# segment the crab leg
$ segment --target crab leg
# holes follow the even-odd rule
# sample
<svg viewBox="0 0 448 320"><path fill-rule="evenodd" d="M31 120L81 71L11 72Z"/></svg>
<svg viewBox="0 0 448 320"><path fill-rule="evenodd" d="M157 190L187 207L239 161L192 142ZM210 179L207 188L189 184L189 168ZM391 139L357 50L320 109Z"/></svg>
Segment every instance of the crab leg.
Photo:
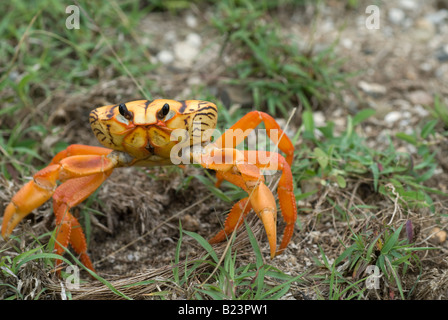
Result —
<svg viewBox="0 0 448 320"><path fill-rule="evenodd" d="M74 250L80 255L80 259L87 268L94 270L93 265L87 254L87 246L84 233L77 219L71 214L69 210L79 204L90 196L107 178L112 173L112 169L108 171L69 180L60 185L56 190L53 196L53 207L56 218L56 224L57 228L56 235L55 251L59 254L63 254L64 248L70 243ZM57 266L60 261L56 261Z"/></svg>
<svg viewBox="0 0 448 320"><path fill-rule="evenodd" d="M257 151L244 151L245 157L251 159L255 157L257 162L255 164L258 168L265 170L280 170L282 172L277 189L278 198L283 218L286 223L286 226L284 230L282 241L276 255L281 254L288 245L292 237L294 230L295 222L297 218L297 211L296 202L293 190L293 179L291 169L289 165L283 156L274 152L266 152L267 159L260 159L259 157L261 153ZM269 159L269 163L265 161Z"/></svg>
<svg viewBox="0 0 448 320"><path fill-rule="evenodd" d="M226 220L224 225L224 229L217 233L213 238L208 241L212 244L218 243L225 240L229 234L233 233L233 230L240 227L244 220L245 219L240 219L241 214L243 214L243 218L245 218L252 208L248 196L238 201L232 208Z"/></svg>
<svg viewBox="0 0 448 320"><path fill-rule="evenodd" d="M59 163L62 159L72 156L79 155L106 155L111 154L112 150L107 148L85 145L76 144L72 144L54 156L50 164L55 164Z"/></svg>
<svg viewBox="0 0 448 320"><path fill-rule="evenodd" d="M236 184L242 188L249 194L248 198L251 206L262 221L265 229L270 247L270 254L272 259L275 256L277 243L276 234L277 210L274 195L264 183L264 177L260 175L260 171L258 167L244 161L244 155L236 149L215 149L210 154L201 156L201 165L206 168L215 170L221 173L224 178L231 180ZM224 234L218 234L213 240L221 239L230 231L237 227L237 222L241 213L247 214L248 208L241 207L244 199L234 205L228 218L227 227L224 231ZM235 159L234 163L228 163L222 159Z"/></svg>
<svg viewBox="0 0 448 320"><path fill-rule="evenodd" d="M270 162L266 162L266 159L260 159L260 153L256 151L243 151L246 158L250 157L252 159L256 157L257 163L254 164L259 168L266 170L281 170L282 174L280 178L277 190L281 210L283 218L286 223L281 244L275 255L281 254L288 245L292 237L294 230L295 222L297 218L297 211L294 193L293 192L293 183L291 170L283 156L277 153L269 152L266 155ZM232 221L237 221L243 210L232 209L226 221L224 230L220 232L225 234L216 235L213 239L213 243L219 242L219 239L224 240L226 235L230 234L234 229L239 227ZM247 191L245 187L244 181L240 175L230 173L230 171L224 172L219 172L218 170L217 175L220 179L224 179L238 186ZM244 216L248 215L245 211Z"/></svg>
<svg viewBox="0 0 448 320"><path fill-rule="evenodd" d="M2 236L7 239L17 224L33 210L40 206L53 196L57 228L55 249L57 253L62 253L63 249L61 245L65 247L70 241L76 252L81 253L81 259L89 268L94 269L86 253L85 237L76 219L68 212L69 208L77 205L93 193L110 174L115 166L114 162L104 155L111 151L109 149L77 145L73 148L67 149L56 155L51 164L34 175L32 180L22 187L12 199L5 210L2 227ZM57 180L66 181L57 188ZM65 158L64 156L72 153L79 154ZM94 152L98 154L90 154Z"/></svg>
<svg viewBox="0 0 448 320"><path fill-rule="evenodd" d="M223 134L220 138L217 139L215 143L218 148L234 148L242 142L250 133L254 129L262 122L264 123L267 134L280 150L286 154L286 161L291 167L294 155L294 147L288 136L283 131L273 117L263 112L257 111L251 111L239 120L227 130Z"/></svg>

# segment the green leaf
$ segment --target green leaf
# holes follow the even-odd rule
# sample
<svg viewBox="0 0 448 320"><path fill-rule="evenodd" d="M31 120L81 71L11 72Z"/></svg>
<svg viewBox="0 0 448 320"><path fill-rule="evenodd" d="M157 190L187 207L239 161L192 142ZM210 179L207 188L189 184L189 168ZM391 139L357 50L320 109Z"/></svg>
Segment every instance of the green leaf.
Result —
<svg viewBox="0 0 448 320"><path fill-rule="evenodd" d="M313 117L313 115L311 111L305 110L302 115L302 119L305 130L304 135L306 134L308 138L313 139L314 139L314 131L315 127Z"/></svg>
<svg viewBox="0 0 448 320"><path fill-rule="evenodd" d="M420 135L421 135L422 138L425 139L427 138L429 134L433 133L434 135L434 129L438 122L437 118L436 120L431 120L426 123L423 127Z"/></svg>
<svg viewBox="0 0 448 320"><path fill-rule="evenodd" d="M347 184L345 178L339 175L335 177L337 178L336 179L338 184L340 188L345 188Z"/></svg>
<svg viewBox="0 0 448 320"><path fill-rule="evenodd" d="M180 219L179 222L179 237L176 248L175 255L175 266L173 269L173 274L175 282L175 283L179 284L180 283L179 274L179 269L180 255L182 240L182 227Z"/></svg>
<svg viewBox="0 0 448 320"><path fill-rule="evenodd" d="M371 169L374 181L374 189L376 193L378 190L379 172L378 164L377 163L373 163L370 165L370 169Z"/></svg>
<svg viewBox="0 0 448 320"><path fill-rule="evenodd" d="M190 236L196 240L210 255L217 264L219 261L219 260L214 250L207 240L205 239L200 235L196 233L184 230L183 231L184 233Z"/></svg>
<svg viewBox="0 0 448 320"><path fill-rule="evenodd" d="M381 250L381 254L383 255L387 255L390 251L397 243L398 238L402 228L405 225L403 224L392 234L393 235L384 240L386 241L385 242Z"/></svg>
<svg viewBox="0 0 448 320"><path fill-rule="evenodd" d="M372 116L377 112L373 109L367 108L369 109L364 109L357 113L353 118L353 126L355 126L366 120L368 118Z"/></svg>
<svg viewBox="0 0 448 320"><path fill-rule="evenodd" d="M327 167L329 160L329 158L327 154L321 149L317 147L313 150L313 152L314 156L318 162L321 168L324 169Z"/></svg>
<svg viewBox="0 0 448 320"><path fill-rule="evenodd" d="M370 261L372 258L372 253L374 248L378 241L378 240L382 234L381 233L377 236L376 236L369 246L367 252L366 251L366 256L367 262L371 262Z"/></svg>
<svg viewBox="0 0 448 320"><path fill-rule="evenodd" d="M254 250L256 257L256 264L257 268L260 268L264 263L263 257L261 251L259 247L258 242L251 229L247 223L246 220L244 220L245 226L248 233L248 236L251 244Z"/></svg>
<svg viewBox="0 0 448 320"><path fill-rule="evenodd" d="M347 257L351 256L352 253L356 250L355 246L350 246L336 259L334 263L336 267L340 262L341 262Z"/></svg>
<svg viewBox="0 0 448 320"><path fill-rule="evenodd" d="M396 137L405 141L413 145L417 145L418 142L416 138L415 137L408 134L402 133L404 132L400 132L396 134Z"/></svg>

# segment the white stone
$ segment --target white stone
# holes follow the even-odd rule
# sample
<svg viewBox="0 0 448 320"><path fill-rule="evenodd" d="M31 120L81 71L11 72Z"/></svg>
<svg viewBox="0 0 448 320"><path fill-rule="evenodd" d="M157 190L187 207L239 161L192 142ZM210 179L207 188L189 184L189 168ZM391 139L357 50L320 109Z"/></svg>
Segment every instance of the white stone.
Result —
<svg viewBox="0 0 448 320"><path fill-rule="evenodd" d="M325 117L323 113L324 112L318 111L316 112L314 112L313 115L314 122L316 127L321 127L325 126Z"/></svg>
<svg viewBox="0 0 448 320"><path fill-rule="evenodd" d="M385 94L387 90L385 86L379 84L373 83L368 83L364 81L360 81L358 84L359 88L365 92L366 93L372 95L381 95Z"/></svg>
<svg viewBox="0 0 448 320"><path fill-rule="evenodd" d="M446 9L442 9L438 11L428 14L424 17L432 23L436 25L438 25L444 23L444 20L448 19L448 10Z"/></svg>
<svg viewBox="0 0 448 320"><path fill-rule="evenodd" d="M353 47L353 41L351 39L347 38L343 38L341 41L341 45L345 48L348 49L352 49Z"/></svg>
<svg viewBox="0 0 448 320"><path fill-rule="evenodd" d="M192 28L196 28L198 24L197 20L195 16L191 14L189 14L185 17L185 21L188 27Z"/></svg>
<svg viewBox="0 0 448 320"><path fill-rule="evenodd" d="M400 24L404 21L405 17L405 12L402 10L398 8L391 8L390 10L389 8L388 15L389 21L395 24Z"/></svg>
<svg viewBox="0 0 448 320"><path fill-rule="evenodd" d="M410 10L414 10L418 9L418 1L412 0L401 0L399 4L400 4L400 8L401 7L404 9Z"/></svg>
<svg viewBox="0 0 448 320"><path fill-rule="evenodd" d="M402 117L402 116L401 112L395 111L391 111L393 112L389 112L384 118L384 119L387 123L392 124L401 119Z"/></svg>
<svg viewBox="0 0 448 320"><path fill-rule="evenodd" d="M416 105L414 108L414 112L419 116L423 118L424 117L428 116L429 115L429 111L422 106L420 105Z"/></svg>
<svg viewBox="0 0 448 320"><path fill-rule="evenodd" d="M163 64L169 64L173 62L174 60L174 56L172 52L167 50L161 50L157 55L157 59Z"/></svg>
<svg viewBox="0 0 448 320"><path fill-rule="evenodd" d="M175 44L174 49L175 54L176 58L180 60L186 64L189 65L194 61L199 52L199 48L195 46L190 45L188 42L184 41Z"/></svg>
<svg viewBox="0 0 448 320"><path fill-rule="evenodd" d="M200 46L202 43L202 38L196 33L189 33L186 38L186 42L192 46Z"/></svg>

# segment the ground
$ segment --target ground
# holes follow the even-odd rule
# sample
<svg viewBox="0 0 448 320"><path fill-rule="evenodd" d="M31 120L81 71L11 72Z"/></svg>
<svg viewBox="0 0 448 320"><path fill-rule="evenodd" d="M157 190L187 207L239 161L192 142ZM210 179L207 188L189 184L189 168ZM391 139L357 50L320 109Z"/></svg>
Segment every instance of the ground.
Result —
<svg viewBox="0 0 448 320"><path fill-rule="evenodd" d="M363 124L359 131L372 149L385 150L391 138L395 148L414 157L417 149L394 136L399 132L410 133L431 115L426 106L433 104L436 95L448 106L448 3L443 1L427 1L395 0L379 3L380 23L378 29L367 29L365 22L369 14L364 11L368 4L360 1L354 9L348 10L344 1L327 1L320 6L308 5L293 12L276 12L274 16L281 22L282 31L303 47L313 45L319 49L334 45L336 54L345 59L342 71L353 73L339 97L330 97L327 106L314 108L313 113L316 124L335 121L336 131L342 132L347 125L347 115L352 115L365 108L375 109L377 113ZM179 235L179 219L184 230L196 232L206 239L218 232L231 204L215 197L205 185L194 179L185 187L185 178L191 175L205 175L202 169L190 166L183 168L124 169L115 171L88 206L93 211L102 213L92 215L89 236L89 253L100 276L129 296L135 298L153 298L153 292L172 290L168 297L172 299L190 298L188 290L176 289L169 283L150 281L171 278ZM290 275L305 273L304 282L294 283L282 299L316 299L329 297L329 287L322 280L330 274L315 262L321 259L321 250L333 261L345 250L341 243L351 245L350 230L361 231L371 224L378 226L393 221L396 226L411 219L414 229L414 241L419 246L439 249L420 252L421 269L413 266L401 280L407 293L412 290L411 299L448 299L448 243L436 229L447 230L446 210L447 198L443 195L431 195L439 215L435 215L425 208L404 212L393 200L377 196L365 179L350 179L345 190L329 185L319 193L297 204L310 210L300 210L295 234L286 251L270 262L264 232L256 218L251 221L267 263ZM150 76L166 98L183 99L194 96L197 88L205 85L216 92L224 92L230 111L251 102L251 96L237 87L222 84L219 80L226 72L222 62L232 60L232 53L226 52L218 59L221 39L209 27L209 14L193 6L176 17L166 12L151 12L137 27L147 35L141 42L151 44L149 61L162 63ZM103 81L80 92L55 92L49 100L40 101L39 107L51 110L50 124L61 129L59 135L43 140L42 151L48 151L57 139L71 143L99 144L94 140L88 124L88 111L94 106L132 100L142 95L128 74ZM59 299L64 293L56 275L34 270L40 266L37 262L22 269L22 276L32 271L37 273L28 279L23 278L22 291L27 296L37 288L33 279L40 279L40 286L49 288L46 297ZM438 167L426 185L444 192L448 192L448 144L446 137L439 136L434 138ZM51 231L54 226L51 204L47 203L27 218L18 229L35 236ZM76 289L70 291L74 299L113 299L118 298L111 288L82 274L86 282ZM325 200L330 197L341 205L376 205L376 221L363 212L349 222L335 219L335 205ZM240 230L235 247L240 264L256 261L245 230ZM180 259L194 260L204 255L204 249L194 240L184 236ZM0 210L23 183L18 177L9 181L2 176ZM364 299L399 299L396 288L383 287L378 290L364 292ZM287 130L294 135L302 124L299 107ZM13 254L12 248L2 242L0 254ZM21 249L27 248L30 236L21 235ZM87 210L81 206L73 211L78 216ZM218 255L226 248L224 243L216 247ZM126 288L122 286L141 281L146 283ZM198 283L205 280L202 274L191 281ZM295 148L301 149L300 137Z"/></svg>

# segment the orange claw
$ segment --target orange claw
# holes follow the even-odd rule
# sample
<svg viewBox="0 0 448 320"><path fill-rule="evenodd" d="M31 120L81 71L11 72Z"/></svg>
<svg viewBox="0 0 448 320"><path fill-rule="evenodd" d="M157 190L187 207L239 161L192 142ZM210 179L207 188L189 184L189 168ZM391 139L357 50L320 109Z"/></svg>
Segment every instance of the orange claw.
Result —
<svg viewBox="0 0 448 320"><path fill-rule="evenodd" d="M276 251L276 242L277 244L276 234L277 210L274 195L264 183L264 178L259 173L259 169L254 165L246 163L232 165L234 173L229 170L220 173L220 177L244 189L249 195L249 197L242 199L234 205L225 222L225 228L209 241L211 243L216 243L223 240L236 228L240 227L244 219L240 219L241 213L245 217L252 208L262 221L265 229L270 247L270 257L274 258ZM206 167L218 170L221 166L208 163Z"/></svg>
<svg viewBox="0 0 448 320"><path fill-rule="evenodd" d="M77 145L73 145L55 156L50 165L36 173L30 181L15 194L5 211L1 232L4 239L8 238L17 224L33 210L40 206L53 196L57 227L55 249L56 253L62 254L65 247L70 243L77 253L81 255L81 260L89 269L93 270L93 266L86 252L87 248L84 234L77 220L70 214L69 209L83 201L94 192L111 173L114 167L114 163L104 156L112 151L104 148ZM66 181L58 187L57 180ZM76 154L65 159L64 155ZM98 154L87 154L94 151Z"/></svg>
<svg viewBox="0 0 448 320"><path fill-rule="evenodd" d="M293 179L291 169L289 165L283 156L274 152L266 152L266 155L270 162L263 161L261 164L258 159L260 153L256 151L245 151L245 155L249 157L254 153L257 157L257 166L262 169L269 170L274 169L282 171L277 190L281 210L283 218L286 223L282 241L276 255L281 254L288 245L292 237L294 230L295 222L297 218L297 211L296 202L293 190Z"/></svg>
<svg viewBox="0 0 448 320"><path fill-rule="evenodd" d="M200 162L206 168L217 170L217 179L216 186L220 185L222 180L226 180L240 187L248 193L249 197L241 200L233 207L226 220L223 230L209 241L215 243L222 240L241 224L241 213L244 218L252 207L262 221L269 241L271 258L282 253L289 243L293 235L297 212L295 197L293 191L293 180L290 166L293 160L294 150L292 143L280 128L275 120L264 112L253 111L242 118L212 144L216 147L206 155L202 155ZM286 154L286 159L281 155L275 152L244 151L240 152L234 148L246 138L252 129L262 122L264 122L268 135L274 143L278 145L279 149ZM264 183L263 174L262 170L280 170L282 173L277 190L282 214L286 224L282 241L278 250L276 250L276 235L277 211L274 197L269 189ZM225 161L233 158L233 162ZM246 208L241 207L245 204ZM270 130L277 130L276 132Z"/></svg>

